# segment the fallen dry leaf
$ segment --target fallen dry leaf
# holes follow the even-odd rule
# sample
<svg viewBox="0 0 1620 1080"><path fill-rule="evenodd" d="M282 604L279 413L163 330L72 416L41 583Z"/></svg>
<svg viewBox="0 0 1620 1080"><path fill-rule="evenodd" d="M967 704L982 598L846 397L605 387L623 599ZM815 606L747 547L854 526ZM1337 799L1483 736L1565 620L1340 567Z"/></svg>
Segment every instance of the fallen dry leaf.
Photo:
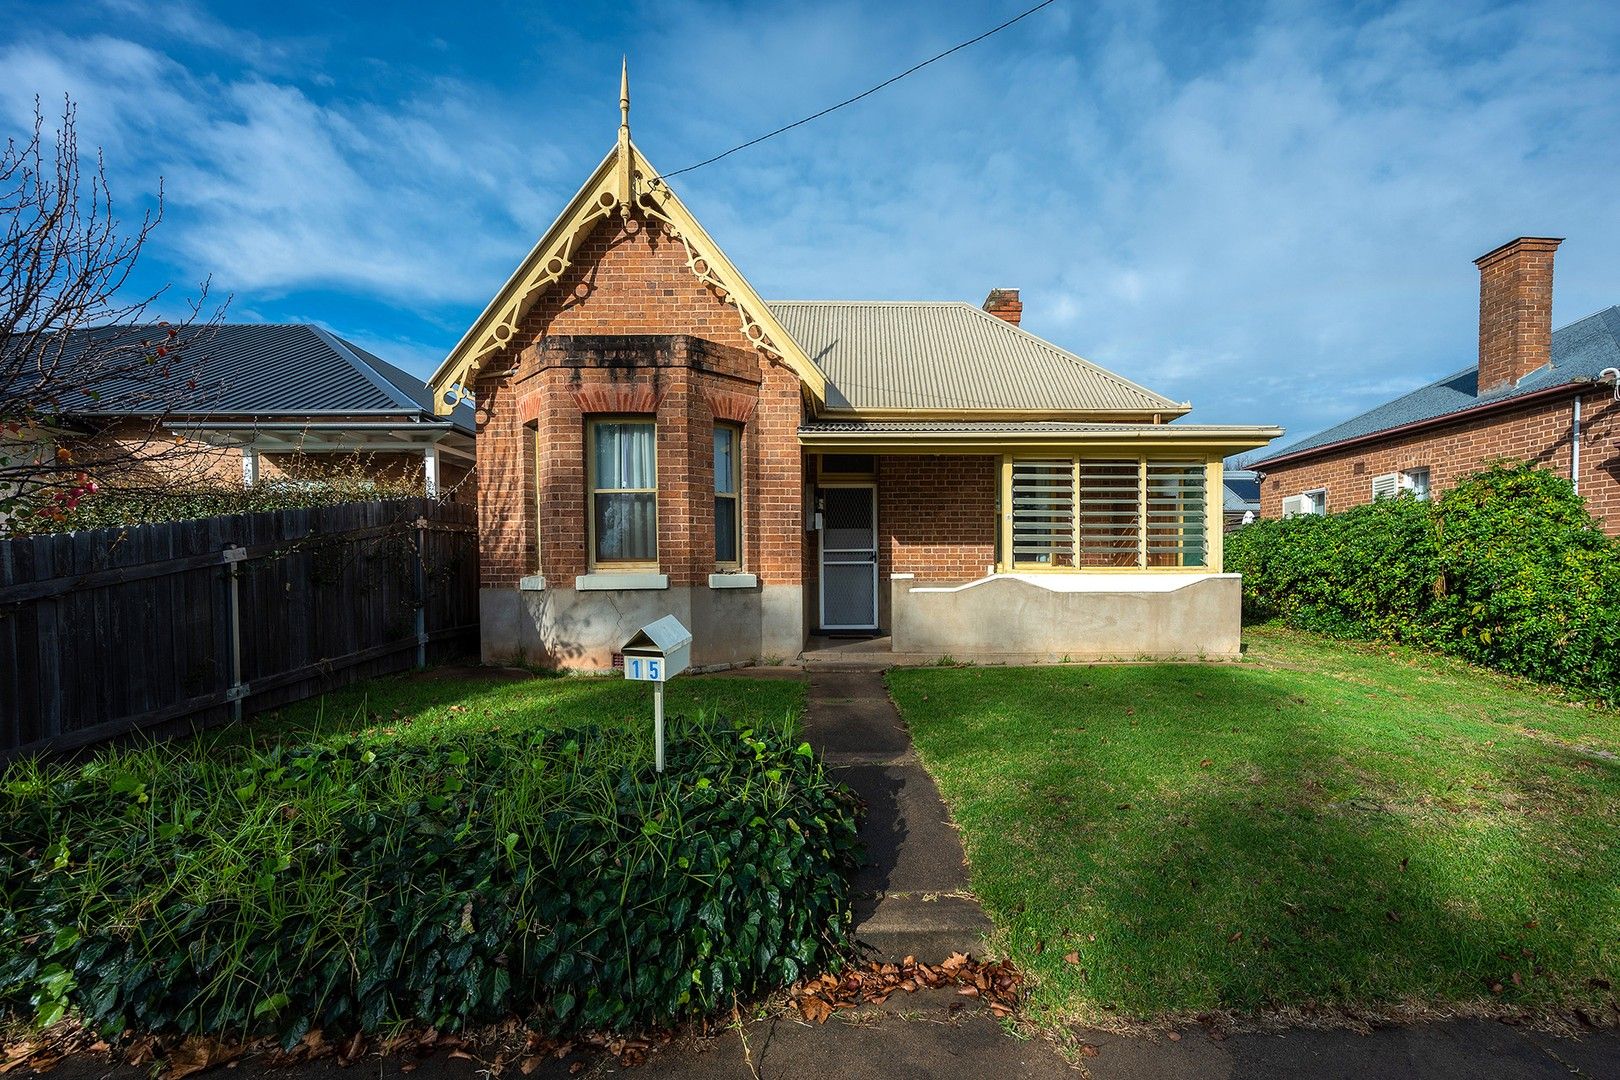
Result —
<svg viewBox="0 0 1620 1080"><path fill-rule="evenodd" d="M1067 953L1064 958L1065 962L1071 965L1078 965L1080 962L1080 958L1077 951L1072 951Z"/></svg>

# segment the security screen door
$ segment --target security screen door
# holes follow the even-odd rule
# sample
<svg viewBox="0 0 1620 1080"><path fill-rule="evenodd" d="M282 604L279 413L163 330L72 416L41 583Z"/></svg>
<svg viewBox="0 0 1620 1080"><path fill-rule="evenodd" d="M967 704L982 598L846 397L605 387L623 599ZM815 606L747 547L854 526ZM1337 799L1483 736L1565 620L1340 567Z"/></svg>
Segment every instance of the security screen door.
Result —
<svg viewBox="0 0 1620 1080"><path fill-rule="evenodd" d="M875 486L840 486L822 489L823 525L820 535L821 575L821 627L827 630L877 630L877 561L875 507Z"/></svg>

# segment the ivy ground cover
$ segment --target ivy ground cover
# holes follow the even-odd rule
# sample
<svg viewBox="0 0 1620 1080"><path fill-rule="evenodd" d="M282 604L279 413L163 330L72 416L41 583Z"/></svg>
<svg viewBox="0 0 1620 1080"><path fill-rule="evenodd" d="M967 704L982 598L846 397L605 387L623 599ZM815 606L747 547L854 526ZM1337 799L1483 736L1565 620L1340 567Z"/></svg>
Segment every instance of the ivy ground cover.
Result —
<svg viewBox="0 0 1620 1080"><path fill-rule="evenodd" d="M1033 981L1033 1010L1053 1022L1164 1018L1206 1012L1311 1009L1573 1012L1612 1017L1620 978L1620 713L1414 649L1351 644L1269 626L1248 630L1248 661L1240 664L900 670L890 674L891 690L964 835L974 889L996 923L999 944Z"/></svg>
<svg viewBox="0 0 1620 1080"><path fill-rule="evenodd" d="M796 684L684 679L672 685L668 772L654 774L646 689L603 679L384 679L291 711L253 731L146 748L106 750L77 765L18 763L0 775L0 1007L42 1025L73 1014L107 1037L132 1032L278 1035L290 1046L311 1031L370 1033L410 1022L444 1031L519 1015L541 1030L629 1030L717 1012L835 963L846 938L856 828L854 799L829 779L795 730L803 689Z"/></svg>

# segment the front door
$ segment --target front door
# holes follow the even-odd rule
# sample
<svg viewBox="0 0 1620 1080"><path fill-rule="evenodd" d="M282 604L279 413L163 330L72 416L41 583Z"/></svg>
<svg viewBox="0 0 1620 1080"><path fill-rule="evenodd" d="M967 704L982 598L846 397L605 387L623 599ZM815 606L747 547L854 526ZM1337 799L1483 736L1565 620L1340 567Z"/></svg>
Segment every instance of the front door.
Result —
<svg viewBox="0 0 1620 1080"><path fill-rule="evenodd" d="M822 527L820 531L820 621L823 630L874 630L878 629L877 608L878 571L877 566L876 491L873 485L828 487L822 489Z"/></svg>

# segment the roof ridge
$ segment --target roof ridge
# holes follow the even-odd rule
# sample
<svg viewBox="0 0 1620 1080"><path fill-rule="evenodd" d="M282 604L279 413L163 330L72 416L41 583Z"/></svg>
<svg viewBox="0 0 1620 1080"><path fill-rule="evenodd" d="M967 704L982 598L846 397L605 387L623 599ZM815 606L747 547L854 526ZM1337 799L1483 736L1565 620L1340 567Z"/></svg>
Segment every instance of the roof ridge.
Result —
<svg viewBox="0 0 1620 1080"><path fill-rule="evenodd" d="M337 351L364 377L400 408L415 412L422 412L422 407L420 403L412 399L359 355L354 347L335 334L313 323L304 324L330 347Z"/></svg>
<svg viewBox="0 0 1620 1080"><path fill-rule="evenodd" d="M786 299L784 300L766 300L765 304L836 306L949 306L959 305L973 309L973 304L958 300L893 300L871 299Z"/></svg>
<svg viewBox="0 0 1620 1080"><path fill-rule="evenodd" d="M1095 371L1105 377L1150 397L1166 403L1171 409L1183 409L1188 403L1176 402L1164 395L1124 377L1113 370L1070 351L1017 325L973 305L963 302L963 306L980 316L1025 337L1065 359Z"/></svg>

